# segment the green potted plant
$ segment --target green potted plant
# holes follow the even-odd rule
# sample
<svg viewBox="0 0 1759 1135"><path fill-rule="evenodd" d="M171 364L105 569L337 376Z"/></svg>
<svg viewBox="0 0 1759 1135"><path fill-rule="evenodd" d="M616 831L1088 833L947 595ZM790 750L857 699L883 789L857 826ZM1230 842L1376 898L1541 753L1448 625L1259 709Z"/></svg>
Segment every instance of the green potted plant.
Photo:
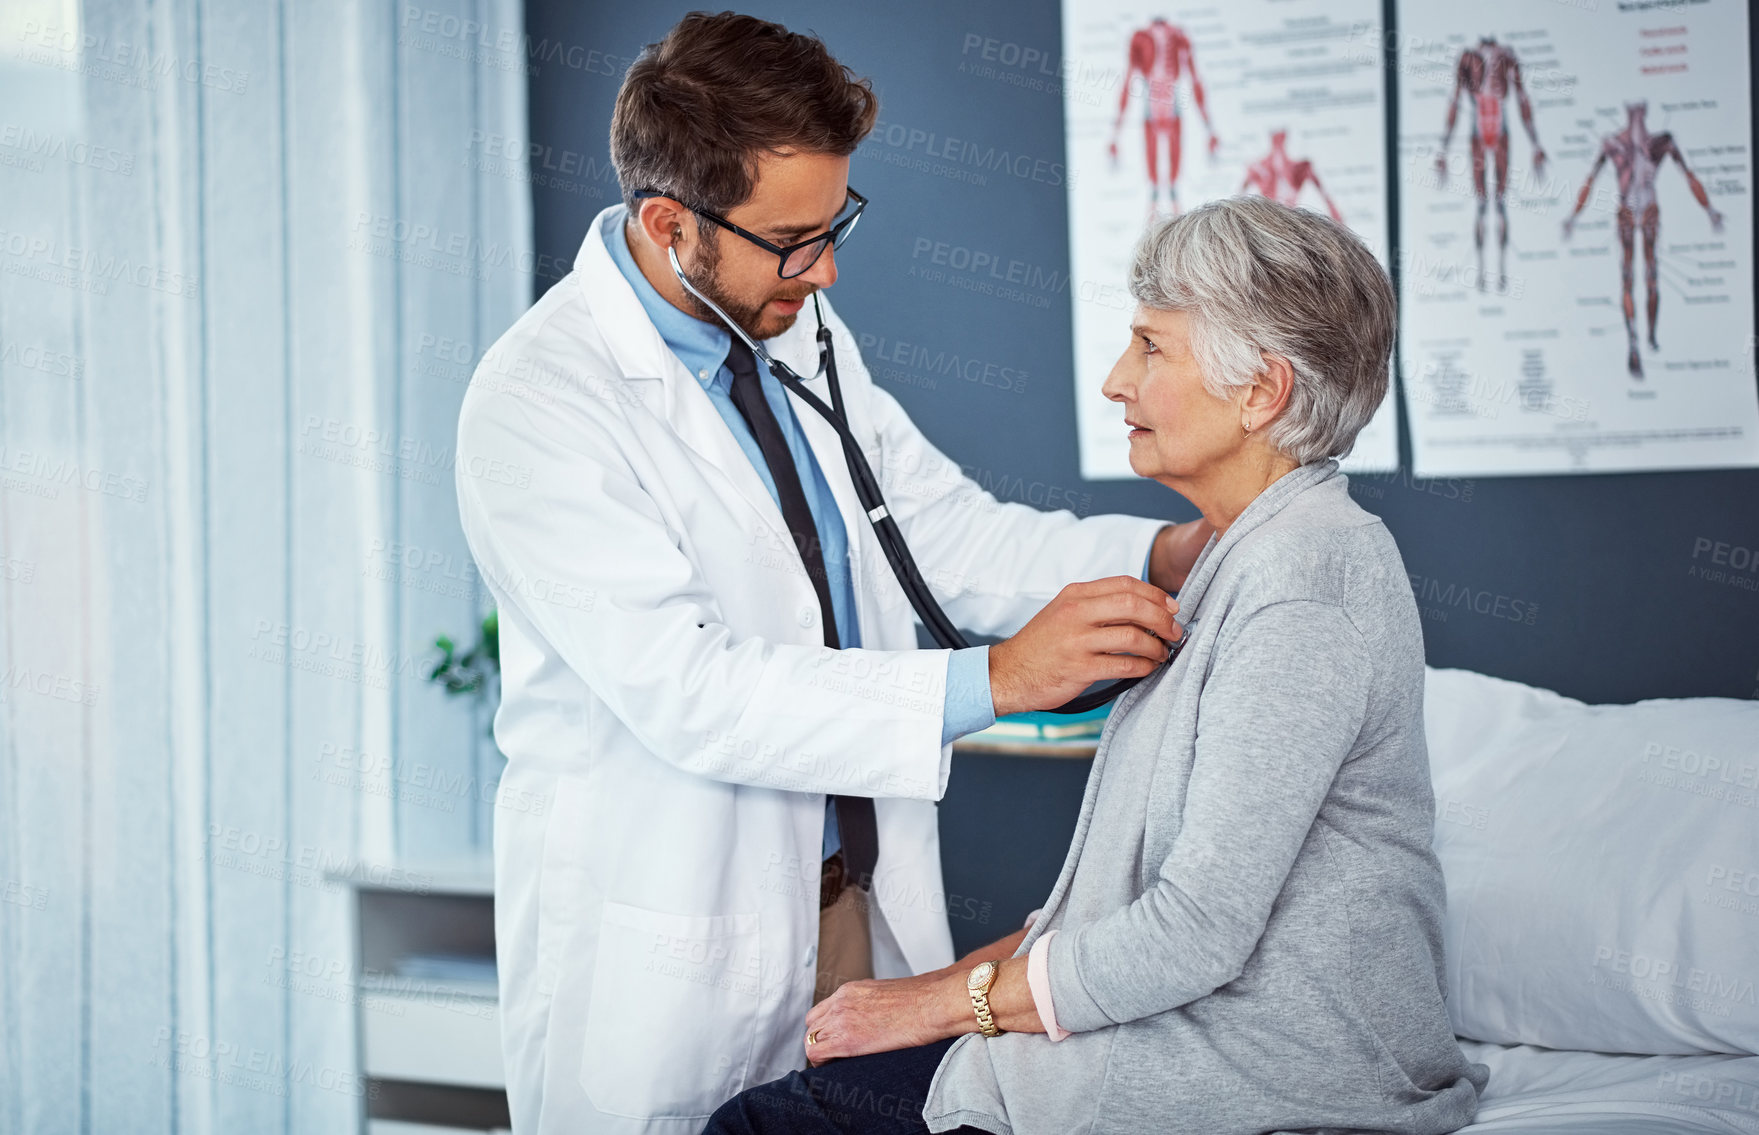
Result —
<svg viewBox="0 0 1759 1135"><path fill-rule="evenodd" d="M445 634L437 635L434 646L440 654L426 679L441 686L448 695L487 699L492 691L498 690L500 671L498 644L498 611L491 610L482 620L477 641L461 654L452 638Z"/></svg>

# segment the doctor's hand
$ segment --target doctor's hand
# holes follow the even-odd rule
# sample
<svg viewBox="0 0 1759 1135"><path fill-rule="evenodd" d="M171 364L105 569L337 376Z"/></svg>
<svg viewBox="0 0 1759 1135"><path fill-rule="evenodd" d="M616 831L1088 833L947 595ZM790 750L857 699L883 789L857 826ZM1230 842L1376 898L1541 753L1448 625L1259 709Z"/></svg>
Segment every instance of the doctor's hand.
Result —
<svg viewBox="0 0 1759 1135"><path fill-rule="evenodd" d="M1132 577L1122 576L1068 585L1014 636L989 648L989 669L993 704L997 716L1060 706L1095 682L1145 676L1168 657L1170 643L1183 634L1173 618L1179 604L1158 587Z"/></svg>

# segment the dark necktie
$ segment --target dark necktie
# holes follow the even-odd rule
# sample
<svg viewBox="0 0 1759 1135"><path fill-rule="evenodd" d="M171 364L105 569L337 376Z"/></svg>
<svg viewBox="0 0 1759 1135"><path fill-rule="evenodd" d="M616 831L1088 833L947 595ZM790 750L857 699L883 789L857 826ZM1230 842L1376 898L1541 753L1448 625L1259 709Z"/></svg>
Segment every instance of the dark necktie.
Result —
<svg viewBox="0 0 1759 1135"><path fill-rule="evenodd" d="M840 643L818 531L784 434L764 394L755 357L750 348L734 336L727 362L733 376L730 397L749 427L773 478L783 516L819 602L825 646L838 650ZM846 871L852 882L869 889L877 857L877 826L871 798L835 795L834 800Z"/></svg>

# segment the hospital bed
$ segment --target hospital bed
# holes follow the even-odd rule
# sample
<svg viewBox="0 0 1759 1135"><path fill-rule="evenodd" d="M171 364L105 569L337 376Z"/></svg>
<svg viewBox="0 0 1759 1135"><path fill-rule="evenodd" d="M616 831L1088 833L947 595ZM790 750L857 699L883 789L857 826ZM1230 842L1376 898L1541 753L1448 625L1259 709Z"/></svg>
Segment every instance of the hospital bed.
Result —
<svg viewBox="0 0 1759 1135"><path fill-rule="evenodd" d="M1469 1135L1688 1135L1759 1132L1759 833L1759 701L1709 698L1647 701L1627 706L1590 706L1549 692L1464 671L1431 670L1426 699L1426 722L1437 807L1436 845L1449 885L1446 931L1448 1009L1468 1057L1490 1067L1490 1082Z"/></svg>

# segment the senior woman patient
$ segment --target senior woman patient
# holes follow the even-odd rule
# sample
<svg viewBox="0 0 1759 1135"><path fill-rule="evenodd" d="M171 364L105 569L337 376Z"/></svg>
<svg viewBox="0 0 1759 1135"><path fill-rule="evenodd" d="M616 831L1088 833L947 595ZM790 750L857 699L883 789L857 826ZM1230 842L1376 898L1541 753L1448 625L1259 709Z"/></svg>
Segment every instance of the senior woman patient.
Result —
<svg viewBox="0 0 1759 1135"><path fill-rule="evenodd" d="M1465 1059L1450 1029L1442 995L1442 875L1431 849L1433 806L1422 721L1424 656L1418 615L1398 549L1384 525L1353 502L1336 464L1384 398L1395 308L1387 276L1360 241L1332 220L1256 197L1220 200L1149 230L1138 246L1129 282L1137 306L1129 344L1103 386L1122 407L1133 470L1186 496L1216 530L1179 595L1184 638L1173 660L1118 700L1090 772L1072 845L1052 893L1029 927L940 971L900 980L850 982L810 1011L803 1040L810 1068L740 1094L711 1117L707 1132L977 1131L1021 1135L1078 1132L1450 1132L1472 1121L1488 1070Z"/></svg>

